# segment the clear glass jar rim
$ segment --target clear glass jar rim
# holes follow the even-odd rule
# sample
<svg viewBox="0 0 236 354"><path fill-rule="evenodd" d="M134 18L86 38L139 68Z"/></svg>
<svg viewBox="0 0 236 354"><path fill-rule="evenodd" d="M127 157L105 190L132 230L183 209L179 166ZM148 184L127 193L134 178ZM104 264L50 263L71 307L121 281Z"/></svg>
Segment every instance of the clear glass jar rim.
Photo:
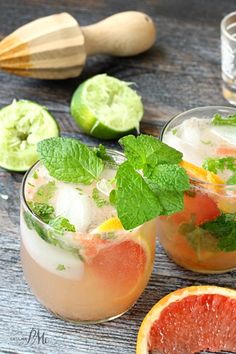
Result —
<svg viewBox="0 0 236 354"><path fill-rule="evenodd" d="M201 107L196 107L182 112L175 115L165 124L161 131L160 138L161 142L162 141L166 131L171 123L173 122L182 116L185 115L198 112L203 112L206 110L217 110L215 111L222 110L228 110L236 113L236 108L228 106L199 106ZM194 184L198 183L199 185L206 186L212 186L216 187L220 189L226 189L224 188L234 189L236 188L236 184L232 185L228 184L217 184L200 180L195 178L190 177L190 183L192 180L193 184Z"/></svg>
<svg viewBox="0 0 236 354"><path fill-rule="evenodd" d="M236 11L232 12L225 16L221 21L221 30L224 35L229 39L235 42L236 42L236 38L231 35L228 31L226 27L226 23L230 18L234 16L236 17ZM236 25L236 20L235 23Z"/></svg>
<svg viewBox="0 0 236 354"><path fill-rule="evenodd" d="M55 231L55 229L51 226L43 221L35 215L29 206L26 200L25 195L25 185L28 177L31 172L35 167L41 163L39 159L38 161L33 164L25 174L22 181L20 191L20 202L23 206L25 210L26 209L35 220L46 228L50 230ZM106 148L106 150L109 155L113 155L119 157L120 157L121 161L126 159L123 153L117 150L109 148ZM90 147L94 147L96 146L87 145Z"/></svg>

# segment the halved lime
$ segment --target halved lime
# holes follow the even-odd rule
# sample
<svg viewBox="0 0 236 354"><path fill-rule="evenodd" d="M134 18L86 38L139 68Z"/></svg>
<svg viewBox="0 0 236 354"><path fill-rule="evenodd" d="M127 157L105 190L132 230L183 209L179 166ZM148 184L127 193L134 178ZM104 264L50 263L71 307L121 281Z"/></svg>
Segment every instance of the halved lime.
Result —
<svg viewBox="0 0 236 354"><path fill-rule="evenodd" d="M136 128L138 130L140 121L143 115L143 105L140 97L134 90L129 87L130 83L122 81L118 79L104 74L94 76L81 84L75 92L72 98L71 105L71 114L77 123L84 132L92 136L103 139L114 139L126 134L127 133Z"/></svg>
<svg viewBox="0 0 236 354"><path fill-rule="evenodd" d="M0 110L0 167L14 171L25 171L38 160L38 155L36 151L36 144L41 140L51 137L55 137L59 135L59 128L54 118L47 110L47 109L36 103L25 100L20 100L18 101L14 100L10 105L6 106Z"/></svg>

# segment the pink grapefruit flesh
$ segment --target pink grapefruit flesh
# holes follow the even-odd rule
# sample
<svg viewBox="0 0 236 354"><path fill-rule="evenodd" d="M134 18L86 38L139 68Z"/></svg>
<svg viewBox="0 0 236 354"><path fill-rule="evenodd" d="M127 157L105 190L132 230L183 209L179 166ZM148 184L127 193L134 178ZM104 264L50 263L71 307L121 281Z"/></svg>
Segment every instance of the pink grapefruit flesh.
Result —
<svg viewBox="0 0 236 354"><path fill-rule="evenodd" d="M180 300L169 304L161 313L159 317L151 326L148 342L149 353L176 354L190 354L199 352L205 350L212 352L228 351L232 352L236 352L236 300L224 295L216 294L205 294L201 295L191 295Z"/></svg>

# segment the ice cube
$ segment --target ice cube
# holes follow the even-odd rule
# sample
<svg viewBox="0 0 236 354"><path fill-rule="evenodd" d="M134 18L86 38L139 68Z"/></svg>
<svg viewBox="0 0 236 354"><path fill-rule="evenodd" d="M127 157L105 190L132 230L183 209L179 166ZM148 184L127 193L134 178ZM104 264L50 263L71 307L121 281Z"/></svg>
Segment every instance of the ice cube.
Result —
<svg viewBox="0 0 236 354"><path fill-rule="evenodd" d="M111 182L104 178L103 178L97 182L96 186L97 188L100 192L108 197L109 196L111 191L113 188L113 187L111 183Z"/></svg>
<svg viewBox="0 0 236 354"><path fill-rule="evenodd" d="M84 194L77 190L75 185L67 183L57 182L57 189L54 197L53 198L52 203L55 209L56 216L62 216L68 219L75 227L77 231L84 232L87 230L93 218L94 211L94 207L92 202L88 195Z"/></svg>
<svg viewBox="0 0 236 354"><path fill-rule="evenodd" d="M216 136L221 138L223 143L226 142L232 145L236 145L236 127L234 126L213 126L212 129L212 131Z"/></svg>
<svg viewBox="0 0 236 354"><path fill-rule="evenodd" d="M202 123L205 123L200 120L196 118L192 118L188 120L186 120L184 121L181 126L181 138L187 143L194 146L195 148L198 146L201 139L202 133Z"/></svg>
<svg viewBox="0 0 236 354"><path fill-rule="evenodd" d="M183 137L178 137L177 135L173 135L173 133L172 132L168 132L164 137L163 141L170 146L183 153L183 159L196 165L201 166L202 162L204 158L203 153L202 155L200 151L190 144L185 142L182 138Z"/></svg>
<svg viewBox="0 0 236 354"><path fill-rule="evenodd" d="M21 225L21 229L22 239L25 247L33 259L42 267L53 273L70 279L74 279L79 280L83 277L84 269L84 264L77 256L72 253L50 244L41 239L35 230L29 230L25 223L22 219ZM62 273L58 268L59 263L65 265L65 269Z"/></svg>

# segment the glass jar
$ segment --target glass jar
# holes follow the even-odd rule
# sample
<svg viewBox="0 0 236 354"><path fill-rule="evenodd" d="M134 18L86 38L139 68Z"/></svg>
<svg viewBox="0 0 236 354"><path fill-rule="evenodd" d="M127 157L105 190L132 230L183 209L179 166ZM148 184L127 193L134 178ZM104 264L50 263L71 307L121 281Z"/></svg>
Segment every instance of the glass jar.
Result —
<svg viewBox="0 0 236 354"><path fill-rule="evenodd" d="M178 265L190 270L201 273L221 273L236 269L236 222L235 218L236 208L236 185L216 184L205 182L190 177L191 188L184 196L184 210L169 216L162 216L158 218L158 235L160 242L167 253ZM235 109L226 107L200 107L180 114L175 117L164 127L161 138L165 142L171 145L170 135L165 139L166 134L191 117L202 118L212 118L214 114L218 113L224 115L235 114ZM206 225L207 222L217 220L217 222ZM191 153L191 149L185 154L187 155Z"/></svg>
<svg viewBox="0 0 236 354"><path fill-rule="evenodd" d="M222 83L222 90L224 98L233 105L236 105L236 54L235 56L236 48L236 11L228 14L222 19L221 24L221 53Z"/></svg>
<svg viewBox="0 0 236 354"><path fill-rule="evenodd" d="M32 212L26 198L27 186L36 169L40 169L42 163L38 162L27 172L22 182L21 195L21 258L25 278L35 296L51 312L64 319L79 322L95 323L113 319L120 316L133 306L145 288L149 280L153 267L155 253L156 219L148 222L130 231L122 230L114 234L91 232L84 233L76 232L66 232L62 235L56 230L42 221ZM108 150L110 156L119 164L123 159L123 155L117 151Z"/></svg>

